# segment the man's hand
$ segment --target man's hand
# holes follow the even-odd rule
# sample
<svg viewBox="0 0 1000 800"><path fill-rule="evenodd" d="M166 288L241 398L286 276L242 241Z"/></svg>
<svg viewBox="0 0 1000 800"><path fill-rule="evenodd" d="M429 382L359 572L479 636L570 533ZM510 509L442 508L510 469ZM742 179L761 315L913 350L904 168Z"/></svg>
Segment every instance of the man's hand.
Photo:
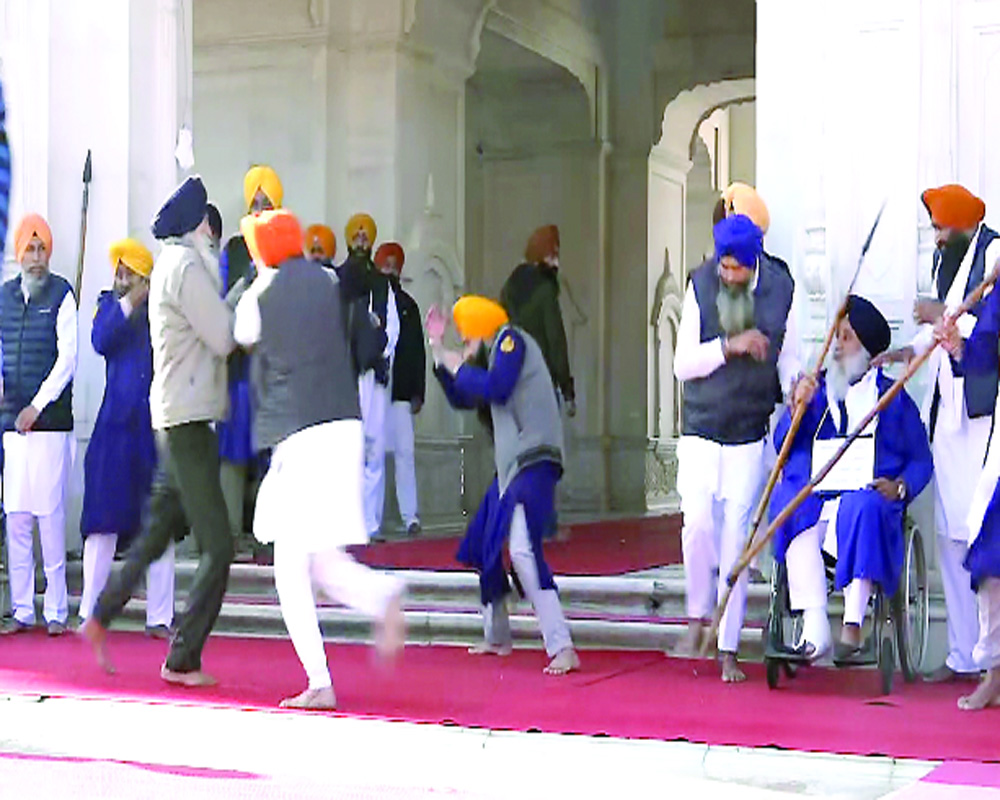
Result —
<svg viewBox="0 0 1000 800"><path fill-rule="evenodd" d="M818 389L818 380L811 373L800 377L795 384L792 393L793 407L800 404L807 405L812 401Z"/></svg>
<svg viewBox="0 0 1000 800"><path fill-rule="evenodd" d="M574 399L570 399L565 402L567 417L574 418L577 412L577 407Z"/></svg>
<svg viewBox="0 0 1000 800"><path fill-rule="evenodd" d="M908 345L901 348L885 351L872 359L872 366L879 367L885 366L896 363L908 363L914 358L915 354L913 347Z"/></svg>
<svg viewBox="0 0 1000 800"><path fill-rule="evenodd" d="M914 321L920 324L935 324L942 316L945 310L945 305L940 302L929 300L919 300L914 303L913 315Z"/></svg>
<svg viewBox="0 0 1000 800"><path fill-rule="evenodd" d="M724 348L727 357L748 355L758 361L766 360L769 343L768 338L758 330L750 329L727 339Z"/></svg>
<svg viewBox="0 0 1000 800"><path fill-rule="evenodd" d="M901 486L905 486L900 480L892 480L885 478L877 478L870 486L878 491L886 500L893 501L898 501L905 498L905 494L901 496Z"/></svg>
<svg viewBox="0 0 1000 800"><path fill-rule="evenodd" d="M30 404L21 410L15 420L15 427L17 432L23 434L29 432L37 420L40 412Z"/></svg>
<svg viewBox="0 0 1000 800"><path fill-rule="evenodd" d="M422 408L423 404L423 400L419 397L415 397L410 400L411 414L415 415L419 414Z"/></svg>
<svg viewBox="0 0 1000 800"><path fill-rule="evenodd" d="M444 350L441 354L441 362L444 366L452 375L456 374L461 367L466 361L463 355L454 351L448 350Z"/></svg>
<svg viewBox="0 0 1000 800"><path fill-rule="evenodd" d="M131 308L137 308L147 299L149 292L149 283L145 280L138 280L129 290L125 296Z"/></svg>
<svg viewBox="0 0 1000 800"><path fill-rule="evenodd" d="M962 356L963 346L964 342L958 329L955 320L948 315L944 315L935 327L934 332L935 339L949 354L953 359L960 360Z"/></svg>
<svg viewBox="0 0 1000 800"><path fill-rule="evenodd" d="M428 338L432 346L441 344L447 325L447 319L437 306L432 306L427 313L425 323Z"/></svg>

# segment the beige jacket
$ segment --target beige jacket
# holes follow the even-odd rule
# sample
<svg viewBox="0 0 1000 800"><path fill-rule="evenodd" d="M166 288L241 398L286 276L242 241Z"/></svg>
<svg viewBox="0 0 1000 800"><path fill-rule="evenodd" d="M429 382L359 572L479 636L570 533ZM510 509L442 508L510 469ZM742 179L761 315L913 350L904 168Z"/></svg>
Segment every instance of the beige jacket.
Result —
<svg viewBox="0 0 1000 800"><path fill-rule="evenodd" d="M220 297L221 283L217 263L212 258L202 256L193 244L192 233L178 239L168 239L152 270L149 297L149 317L153 359L153 376L150 398L153 428L159 430L191 422L221 420L228 409L226 357L234 348L232 308Z"/></svg>

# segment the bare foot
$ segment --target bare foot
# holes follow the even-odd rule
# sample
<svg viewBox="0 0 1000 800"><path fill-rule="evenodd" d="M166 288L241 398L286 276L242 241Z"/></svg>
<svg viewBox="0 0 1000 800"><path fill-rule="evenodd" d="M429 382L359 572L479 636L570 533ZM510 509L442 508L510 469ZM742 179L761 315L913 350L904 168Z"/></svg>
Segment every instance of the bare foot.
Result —
<svg viewBox="0 0 1000 800"><path fill-rule="evenodd" d="M169 669L165 663L161 668L161 678L166 682L188 688L198 688L215 686L218 682L215 678L199 670L194 671L180 672Z"/></svg>
<svg viewBox="0 0 1000 800"><path fill-rule="evenodd" d="M580 660L575 650L571 646L559 651L544 669L544 673L550 675L563 675L580 668Z"/></svg>
<svg viewBox="0 0 1000 800"><path fill-rule="evenodd" d="M493 644L484 642L470 647L469 646L468 653L474 655L493 655L503 657L511 655L513 649L511 643L501 644Z"/></svg>
<svg viewBox="0 0 1000 800"><path fill-rule="evenodd" d="M281 701L279 705L282 708L318 710L336 710L336 696L332 686L319 689L308 689L296 696L287 698Z"/></svg>
<svg viewBox="0 0 1000 800"><path fill-rule="evenodd" d="M79 628L78 632L91 646L99 666L108 674L114 674L115 669L108 656L106 649L107 630L93 617L89 617Z"/></svg>
<svg viewBox="0 0 1000 800"><path fill-rule="evenodd" d="M972 694L959 698L958 707L963 710L973 711L982 709L992 705L1000 705L1000 669L992 669L987 673L986 677L978 686Z"/></svg>
<svg viewBox="0 0 1000 800"><path fill-rule="evenodd" d="M376 624L375 641L375 647L380 657L387 661L391 661L405 645L406 629L406 623L402 608L402 593L398 593L392 600L386 610L385 616Z"/></svg>
<svg viewBox="0 0 1000 800"><path fill-rule="evenodd" d="M722 673L722 681L728 683L737 683L746 681L746 675L740 668L737 661L735 653L727 652L723 652L721 661Z"/></svg>
<svg viewBox="0 0 1000 800"><path fill-rule="evenodd" d="M704 627L703 623L699 621L690 621L687 630L678 641L669 653L672 657L681 658L697 658L699 655Z"/></svg>

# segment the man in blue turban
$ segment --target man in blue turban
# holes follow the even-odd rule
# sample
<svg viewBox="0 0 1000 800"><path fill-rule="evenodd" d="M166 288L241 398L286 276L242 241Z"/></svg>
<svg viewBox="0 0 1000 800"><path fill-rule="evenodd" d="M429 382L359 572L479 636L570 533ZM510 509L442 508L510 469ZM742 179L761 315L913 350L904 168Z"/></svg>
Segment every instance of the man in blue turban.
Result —
<svg viewBox="0 0 1000 800"><path fill-rule="evenodd" d="M811 495L775 534L775 558L786 563L791 609L803 612L802 637L794 646L802 657L812 660L822 657L832 647L827 610L827 586L822 550L837 557L835 588L844 591L843 627L834 653L838 662L848 663L868 657L862 651L862 629L867 605L876 584L888 598L895 592L902 569L904 553L903 523L906 507L930 480L933 469L927 435L914 401L902 390L864 431L873 438L852 444L854 454L868 452L867 476L851 487L836 481L819 484L822 490ZM878 309L862 296L849 295L846 316L838 325L832 359L818 382L808 375L797 383L793 397L807 407L771 501L771 517L775 518L827 460L830 448L859 425L893 383L872 360L890 347L891 327ZM793 408L786 408L775 429L774 446L781 448L789 430Z"/></svg>
<svg viewBox="0 0 1000 800"><path fill-rule="evenodd" d="M794 284L788 271L761 257L763 232L747 215L735 214L718 221L713 230L716 254L692 273L685 296L674 358L674 375L684 383L683 431L678 447L678 488L684 520L682 541L687 597L688 631L673 653L686 657L698 652L704 626L726 584L714 576L727 576L743 549L754 504L763 478L765 445L769 420L780 398L777 385L787 392L800 371L792 305ZM747 578L745 572L736 585L720 626L718 640L724 682L737 682L746 679L735 660L745 611Z"/></svg>
<svg viewBox="0 0 1000 800"><path fill-rule="evenodd" d="M158 460L142 534L130 549L122 570L112 575L81 631L105 669L112 670L105 652L106 628L121 612L150 564L162 556L172 541L190 529L198 542L199 564L184 613L172 639L160 676L169 683L192 687L212 685L216 681L202 671L201 652L220 611L234 552L220 481L218 444L214 426L224 415L227 407L226 358L236 345L233 334L234 308L247 284L241 279L224 299L207 211L207 192L199 176L185 179L160 209L152 224L153 235L164 244L151 275L148 306L153 372L149 402Z"/></svg>

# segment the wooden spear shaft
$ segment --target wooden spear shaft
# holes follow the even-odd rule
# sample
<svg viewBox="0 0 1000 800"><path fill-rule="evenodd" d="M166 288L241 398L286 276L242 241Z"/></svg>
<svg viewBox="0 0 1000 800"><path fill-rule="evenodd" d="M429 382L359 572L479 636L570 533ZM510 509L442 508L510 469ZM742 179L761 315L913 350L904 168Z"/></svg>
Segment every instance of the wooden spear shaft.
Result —
<svg viewBox="0 0 1000 800"><path fill-rule="evenodd" d="M763 537L744 553L728 574L726 589L715 611L712 624L701 646L701 656L705 657L710 642L715 636L735 585L742 573L753 559L833 468L850 446L862 433L875 418L898 394L930 356L939 343L935 343L922 354L910 361L904 373L880 399L876 405L855 428L830 459L810 482L800 490L772 522ZM956 320L977 304L997 279L996 271L978 286L951 316Z"/></svg>
<svg viewBox="0 0 1000 800"><path fill-rule="evenodd" d="M780 451L772 468L750 526L750 531L744 546L744 555L754 547L756 536L764 517L774 488L790 453L791 447L806 411L806 404L796 403L787 433ZM849 297L858 278L862 266L886 206L885 200L877 215L873 225L862 247L856 270L842 302L829 328L823 345L811 374L812 379L817 381L841 321L847 315Z"/></svg>

